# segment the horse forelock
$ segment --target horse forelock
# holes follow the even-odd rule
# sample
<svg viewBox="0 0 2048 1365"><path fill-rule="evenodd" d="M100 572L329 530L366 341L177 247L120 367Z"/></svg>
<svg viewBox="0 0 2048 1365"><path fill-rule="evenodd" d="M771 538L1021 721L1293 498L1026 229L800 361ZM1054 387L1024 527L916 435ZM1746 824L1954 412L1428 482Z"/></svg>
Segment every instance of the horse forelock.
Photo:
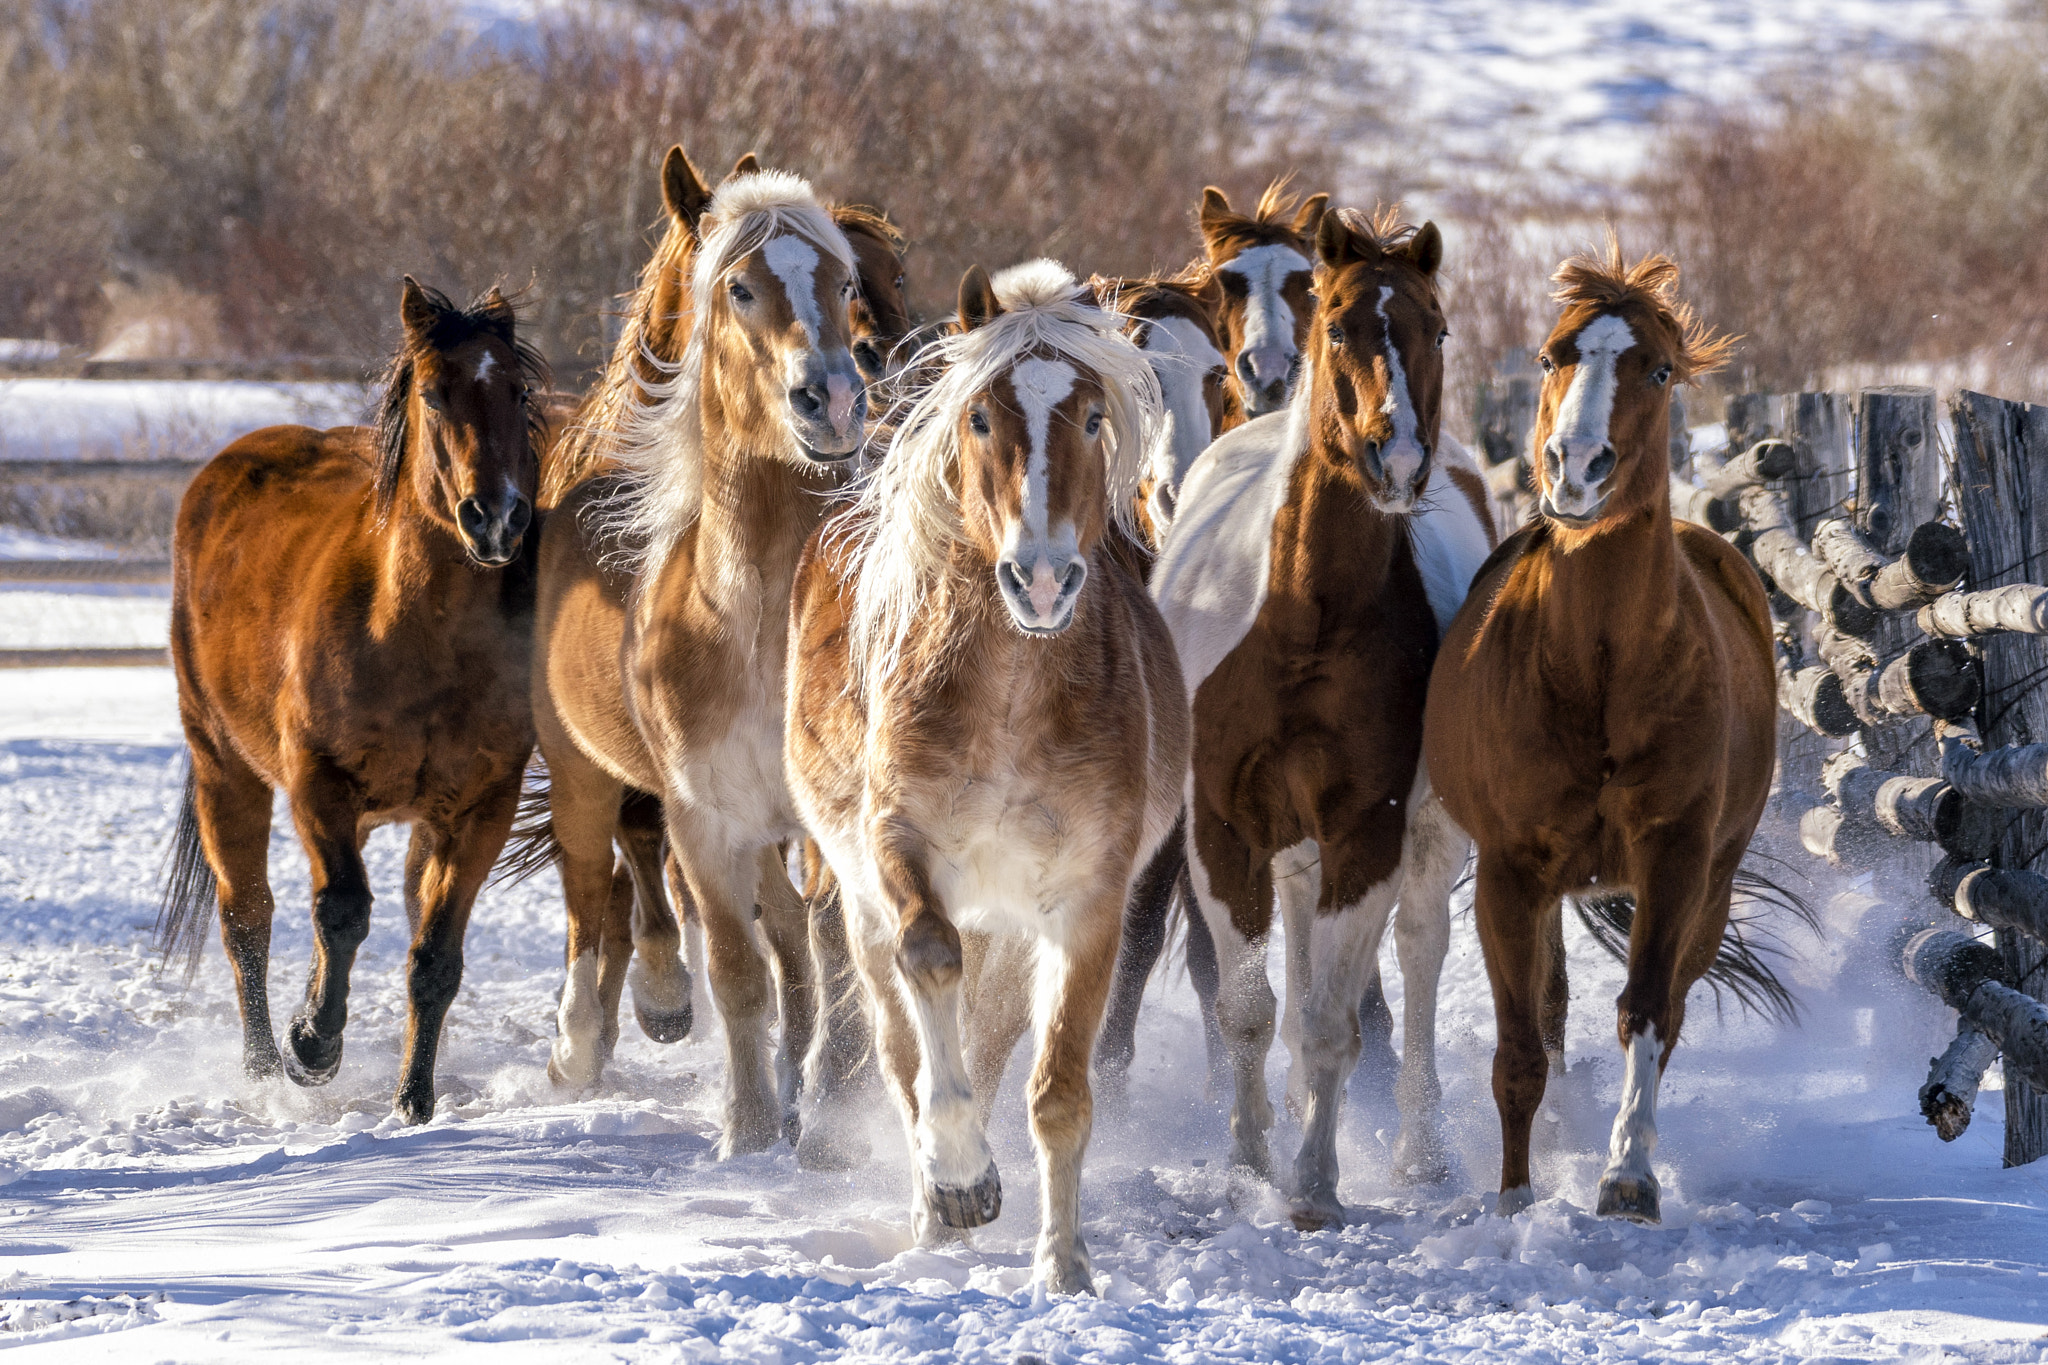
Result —
<svg viewBox="0 0 2048 1365"><path fill-rule="evenodd" d="M721 186L698 225L700 241L690 262L689 293L692 303L688 339L680 358L671 362L643 350L640 359L664 378L654 381L633 373L601 438L605 457L616 462L624 475L600 516L608 543L606 558L632 568L658 561L701 513L703 485L702 381L714 310L693 305L710 296L724 272L774 238L792 235L855 273L856 263L846 236L803 178L781 171L761 171L735 178Z"/></svg>
<svg viewBox="0 0 2048 1365"><path fill-rule="evenodd" d="M924 346L905 371L930 377L909 393L886 459L856 487L854 507L837 533L845 538L856 586L848 633L852 675L870 690L897 671L910 626L965 526L955 479L961 458L958 433L962 411L1001 376L1032 357L1065 360L1097 377L1105 397L1103 453L1108 516L1127 533L1135 534L1133 502L1162 405L1156 376L1146 358L1122 331L1124 316L1098 307L1087 289L1056 263L1041 261L1003 271L993 281L1003 313L971 331L940 336Z"/></svg>
<svg viewBox="0 0 2048 1365"><path fill-rule="evenodd" d="M516 320L525 298L489 290L476 296L467 306L459 306L439 290L420 285L420 294L434 313L434 321L421 338L404 331L381 380L376 441L377 455L372 482L373 508L380 523L388 517L395 503L412 437L410 402L421 359L454 351L480 336L498 337L511 349L523 385L529 393L543 391L550 383L550 368L538 349L517 335ZM544 456L547 431L546 417L538 405L529 401L524 406L528 442L537 462Z"/></svg>
<svg viewBox="0 0 2048 1365"><path fill-rule="evenodd" d="M1676 261L1658 252L1626 265L1618 235L1609 229L1604 254L1583 252L1566 259L1553 274L1553 299L1564 306L1559 328L1569 325L1572 336L1603 313L1636 308L1648 313L1667 332L1673 346L1674 377L1681 382L1694 382L1724 365L1740 337L1715 333L1677 293L1680 271Z"/></svg>

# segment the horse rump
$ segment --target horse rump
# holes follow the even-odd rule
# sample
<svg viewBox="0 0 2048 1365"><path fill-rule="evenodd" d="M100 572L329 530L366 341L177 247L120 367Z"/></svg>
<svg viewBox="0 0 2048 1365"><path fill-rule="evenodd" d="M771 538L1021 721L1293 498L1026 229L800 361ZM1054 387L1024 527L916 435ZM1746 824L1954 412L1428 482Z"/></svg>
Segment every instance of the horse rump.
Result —
<svg viewBox="0 0 2048 1365"><path fill-rule="evenodd" d="M181 953L185 956L184 976L188 984L195 976L217 907L218 882L206 858L197 814L196 777L187 761L178 815L160 878L162 893L152 939L166 966L174 955Z"/></svg>
<svg viewBox="0 0 2048 1365"><path fill-rule="evenodd" d="M1804 897L1758 870L1751 862L1766 855L1752 853L1735 872L1734 889L1739 903L1732 909L1714 962L1703 978L1714 992L1717 1010L1722 1008L1724 991L1733 996L1739 1007L1768 1019L1791 1023L1798 1018L1798 1004L1778 970L1778 961L1792 956L1779 915L1787 915L1817 937L1820 931L1817 911ZM1578 919L1601 948L1625 964L1636 907L1631 893L1616 892L1571 898Z"/></svg>

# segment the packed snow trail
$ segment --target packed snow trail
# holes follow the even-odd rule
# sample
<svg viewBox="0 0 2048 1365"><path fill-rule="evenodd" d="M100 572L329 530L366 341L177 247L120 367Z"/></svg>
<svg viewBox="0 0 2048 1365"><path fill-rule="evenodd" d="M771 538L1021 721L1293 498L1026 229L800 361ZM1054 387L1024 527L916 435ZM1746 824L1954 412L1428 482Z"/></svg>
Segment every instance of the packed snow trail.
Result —
<svg viewBox="0 0 2048 1365"><path fill-rule="evenodd" d="M483 895L469 935L466 978L447 1025L437 1119L405 1129L388 1117L404 1014L400 831L379 831L368 858L381 903L356 968L344 1066L324 1090L245 1080L226 963L212 950L189 989L149 951L158 869L181 765L167 670L0 674L0 1343L52 1361L461 1356L518 1360L1458 1360L2042 1360L2048 1321L2048 1171L1999 1169L2000 1095L1987 1091L1969 1133L1945 1147L1917 1115L1914 1094L1949 1022L1885 963L1894 921L1849 889L1820 886L1830 938L1799 943L1804 1025L1783 1029L1716 1013L1702 990L1664 1087L1657 1161L1668 1221L1654 1230L1588 1216L1622 1072L1610 1010L1619 968L1575 936L1570 1075L1552 1106L1564 1145L1538 1157L1539 1205L1511 1222L1488 1215L1499 1148L1490 1091L1491 1009L1468 912L1460 911L1444 985L1441 1065L1457 1172L1445 1187L1403 1191L1386 1178L1394 1108L1381 1088L1355 1085L1341 1135L1346 1228L1301 1235L1272 1193L1232 1186L1223 1105L1205 1098L1195 1000L1179 972L1162 974L1146 1003L1129 1104L1100 1108L1082 1192L1100 1299L1046 1299L1028 1285L1037 1183L1022 1114L1023 1053L1014 1058L992 1136L1008 1193L1003 1216L965 1247L919 1250L908 1242L908 1165L893 1112L876 1097L873 1159L845 1176L800 1172L787 1147L722 1164L711 1158L720 1082L714 1010L699 1008L699 1033L666 1049L626 1028L604 1092L583 1100L554 1093L544 1074L561 966L562 910L553 878ZM272 986L283 1018L310 958L305 863L280 809L271 857L278 904ZM1290 1156L1299 1131L1283 1116L1274 1150Z"/></svg>

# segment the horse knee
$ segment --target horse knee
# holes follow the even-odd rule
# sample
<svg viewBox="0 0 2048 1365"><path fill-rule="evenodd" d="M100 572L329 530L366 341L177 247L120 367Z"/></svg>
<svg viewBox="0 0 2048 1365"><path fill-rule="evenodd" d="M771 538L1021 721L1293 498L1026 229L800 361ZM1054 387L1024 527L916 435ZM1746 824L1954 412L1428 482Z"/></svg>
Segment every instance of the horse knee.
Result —
<svg viewBox="0 0 2048 1365"><path fill-rule="evenodd" d="M940 914L926 909L899 931L895 955L898 968L906 980L922 991L936 991L958 984L962 978L964 961L961 939L956 928Z"/></svg>
<svg viewBox="0 0 2048 1365"><path fill-rule="evenodd" d="M329 887L319 894L314 904L313 919L317 936L330 947L352 952L367 938L370 925L372 898L366 889Z"/></svg>
<svg viewBox="0 0 2048 1365"><path fill-rule="evenodd" d="M464 969L463 957L460 949L431 944L416 944L409 952L408 981L411 998L416 1005L444 1005L453 999L459 989Z"/></svg>

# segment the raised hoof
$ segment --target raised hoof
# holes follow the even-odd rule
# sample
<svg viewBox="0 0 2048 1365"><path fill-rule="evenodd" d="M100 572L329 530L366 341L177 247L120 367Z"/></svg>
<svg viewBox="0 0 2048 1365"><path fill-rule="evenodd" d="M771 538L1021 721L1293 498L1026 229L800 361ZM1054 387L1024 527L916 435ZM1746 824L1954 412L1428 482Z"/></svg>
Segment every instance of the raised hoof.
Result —
<svg viewBox="0 0 2048 1365"><path fill-rule="evenodd" d="M651 1009L635 1004L635 1016L645 1036L658 1043L669 1044L681 1041L688 1037L693 1027L693 1008L686 1002L680 1010L668 1011Z"/></svg>
<svg viewBox="0 0 2048 1365"><path fill-rule="evenodd" d="M417 1125L429 1122L434 1116L436 1104L431 1084L424 1086L401 1086L394 1096L393 1112L404 1124Z"/></svg>
<svg viewBox="0 0 2048 1365"><path fill-rule="evenodd" d="M1498 1197L1494 1212L1497 1217L1508 1218L1525 1211L1535 1203L1532 1186L1522 1185L1501 1191Z"/></svg>
<svg viewBox="0 0 2048 1365"><path fill-rule="evenodd" d="M869 1155L869 1146L865 1140L851 1135L829 1133L820 1129L815 1121L805 1127L795 1144L796 1155L800 1169L822 1172L833 1172L853 1169L865 1163Z"/></svg>
<svg viewBox="0 0 2048 1365"><path fill-rule="evenodd" d="M342 1055L342 1039L338 1036L330 1042L315 1035L306 1021L295 1018L288 1029L288 1047L281 1059L285 1073L295 1084L304 1087L318 1087L326 1084L338 1073Z"/></svg>
<svg viewBox="0 0 2048 1365"><path fill-rule="evenodd" d="M992 1162L984 1173L973 1185L964 1188L928 1182L926 1186L926 1200L932 1216L943 1226L958 1230L970 1229L995 1221L1001 1210L1001 1183L996 1165Z"/></svg>
<svg viewBox="0 0 2048 1365"><path fill-rule="evenodd" d="M1605 1176L1600 1182L1596 1212L1603 1217L1621 1217L1640 1224L1656 1225L1661 1223L1660 1192L1654 1175L1645 1174L1640 1176Z"/></svg>

